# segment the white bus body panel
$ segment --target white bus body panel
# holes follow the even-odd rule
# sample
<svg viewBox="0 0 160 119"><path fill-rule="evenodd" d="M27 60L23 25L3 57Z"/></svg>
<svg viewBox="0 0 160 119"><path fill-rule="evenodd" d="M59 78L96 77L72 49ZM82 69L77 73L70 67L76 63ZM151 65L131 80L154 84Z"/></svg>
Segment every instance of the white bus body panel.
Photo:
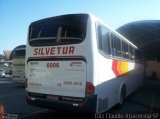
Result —
<svg viewBox="0 0 160 119"><path fill-rule="evenodd" d="M25 59L24 58L21 58L17 59L13 59L13 65L12 72L12 76L14 81L17 82L25 83Z"/></svg>
<svg viewBox="0 0 160 119"><path fill-rule="evenodd" d="M29 88L28 90L29 92L33 92L45 94L60 95L64 96L79 97L85 97L85 93L86 77L86 64L84 61L80 60L72 61L73 60L69 61L32 61L28 62L28 80L29 78L28 84Z"/></svg>
<svg viewBox="0 0 160 119"><path fill-rule="evenodd" d="M93 55L92 51L94 48L92 45L92 41L96 40L97 39L93 36L90 35L93 34L91 30L92 28L90 27L94 27L90 18L90 16L87 23L87 25L86 36L83 42L78 44L65 45L57 46L50 46L36 47L37 48L50 48L55 47L53 48L57 49L57 47L74 47L74 53L72 54L62 54L61 51L58 55L56 51L54 55L34 55L34 51L35 47L30 46L27 41L28 46L27 44L26 49L27 47L26 56L27 57L26 64L27 68L26 69L26 78L28 79L27 84L28 84L27 91L29 92L47 94L58 95L63 96L80 97L85 98L86 81L87 82L91 82L95 79L93 69L94 71L93 64ZM65 59L68 57L72 57L73 59L66 61L58 61L60 60L54 61L38 61L34 60L39 63L38 64L37 66L32 66L31 67L30 62L31 61L27 62L30 58L34 59L44 57L51 57L49 56L57 57L61 57ZM59 63L59 68L48 68L46 67L46 63L52 63L54 62ZM72 62L78 62L81 64L79 65L74 64L72 67L70 66ZM65 81L72 82L71 85L65 85L64 83ZM75 59L80 57L86 61L80 60L73 60ZM33 77L31 73L31 72L33 71ZM95 29L92 31L95 32ZM35 69L34 71L31 69ZM58 86L61 85L61 87ZM46 71L44 72L41 71Z"/></svg>

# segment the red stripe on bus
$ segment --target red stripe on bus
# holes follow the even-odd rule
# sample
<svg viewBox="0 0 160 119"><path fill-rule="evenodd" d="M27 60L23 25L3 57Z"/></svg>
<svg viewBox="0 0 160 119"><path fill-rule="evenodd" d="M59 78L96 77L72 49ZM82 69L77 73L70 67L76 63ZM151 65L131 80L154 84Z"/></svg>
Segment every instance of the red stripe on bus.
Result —
<svg viewBox="0 0 160 119"><path fill-rule="evenodd" d="M112 65L112 69L114 73L116 76L117 77L120 75L117 69L117 60L113 60Z"/></svg>
<svg viewBox="0 0 160 119"><path fill-rule="evenodd" d="M85 59L85 57L81 56L41 56L37 57L30 57L27 59L41 59L45 58L43 59L52 58L57 58L55 59L62 58L81 58Z"/></svg>
<svg viewBox="0 0 160 119"><path fill-rule="evenodd" d="M129 72L128 67L128 62L126 61L117 60L113 60L112 63L112 70L116 76L117 77L125 76L128 75L128 70Z"/></svg>

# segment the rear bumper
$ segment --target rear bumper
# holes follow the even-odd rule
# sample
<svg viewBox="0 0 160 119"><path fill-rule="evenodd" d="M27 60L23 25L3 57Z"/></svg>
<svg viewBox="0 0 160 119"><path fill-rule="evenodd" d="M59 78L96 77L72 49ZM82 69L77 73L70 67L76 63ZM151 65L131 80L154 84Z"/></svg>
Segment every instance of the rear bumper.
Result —
<svg viewBox="0 0 160 119"><path fill-rule="evenodd" d="M57 111L64 111L64 112L66 111L77 112L92 113L96 113L96 108L97 96L95 95L93 96L87 97L84 102L79 105L77 104L79 103L64 101L56 101L45 99L36 98L32 98L28 96L26 98L28 104L30 105L42 107L56 110Z"/></svg>

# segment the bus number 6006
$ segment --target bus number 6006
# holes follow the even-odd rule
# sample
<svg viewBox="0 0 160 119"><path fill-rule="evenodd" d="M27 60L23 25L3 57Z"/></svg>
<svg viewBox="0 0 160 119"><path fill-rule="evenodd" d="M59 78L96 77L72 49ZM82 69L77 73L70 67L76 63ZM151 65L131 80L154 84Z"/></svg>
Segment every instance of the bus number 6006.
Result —
<svg viewBox="0 0 160 119"><path fill-rule="evenodd" d="M47 68L59 68L59 63L47 63Z"/></svg>

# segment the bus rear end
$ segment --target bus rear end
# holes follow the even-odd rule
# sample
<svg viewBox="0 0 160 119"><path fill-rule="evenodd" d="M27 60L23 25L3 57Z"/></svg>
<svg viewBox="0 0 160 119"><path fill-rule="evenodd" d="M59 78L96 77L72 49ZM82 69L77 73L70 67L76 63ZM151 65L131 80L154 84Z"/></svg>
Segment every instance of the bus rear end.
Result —
<svg viewBox="0 0 160 119"><path fill-rule="evenodd" d="M12 76L14 81L22 84L25 84L25 78L26 80L25 75L25 48L19 48L21 49L17 49L14 51L13 62Z"/></svg>
<svg viewBox="0 0 160 119"><path fill-rule="evenodd" d="M32 105L49 108L58 109L63 109L68 110L68 109L84 111L95 112L96 108L96 96L94 96L94 86L91 78L89 82L88 78L87 80L88 75L86 71L91 70L87 64L88 62L92 60L90 57L93 54L88 51L91 51L91 47L92 46L88 45L90 36L87 34L88 28L89 15L85 14L75 14L73 15L66 15L49 18L34 22L30 25L27 45L26 56L26 64L27 68L26 69L27 85L26 89L27 93L27 102Z"/></svg>

